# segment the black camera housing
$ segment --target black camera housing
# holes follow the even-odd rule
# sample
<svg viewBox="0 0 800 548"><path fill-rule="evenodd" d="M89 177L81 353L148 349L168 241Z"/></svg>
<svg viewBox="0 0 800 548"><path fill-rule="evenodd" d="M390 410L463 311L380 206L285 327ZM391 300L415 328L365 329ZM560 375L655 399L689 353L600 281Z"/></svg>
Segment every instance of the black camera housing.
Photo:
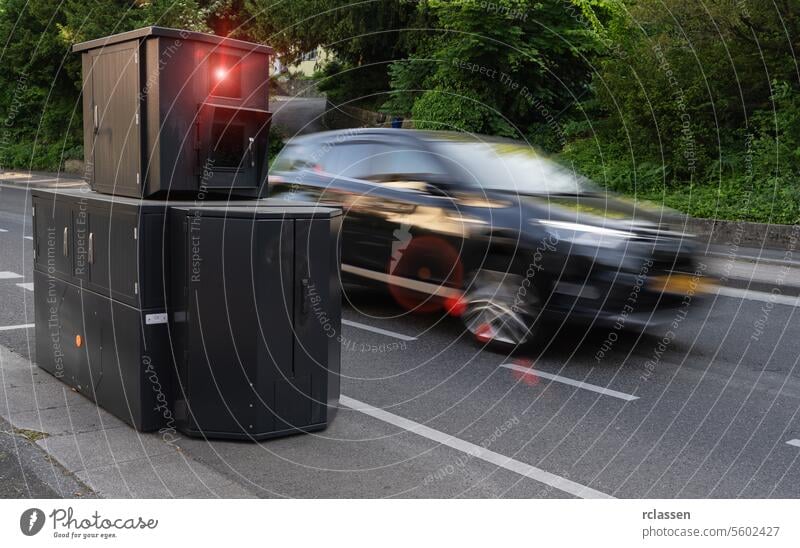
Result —
<svg viewBox="0 0 800 548"><path fill-rule="evenodd" d="M255 198L266 194L268 159L268 132L271 116L268 110L268 85L271 47L197 32L157 27L147 27L74 45L73 51L82 53L85 176L92 189L100 193L137 198L183 198L216 194L232 197Z"/></svg>

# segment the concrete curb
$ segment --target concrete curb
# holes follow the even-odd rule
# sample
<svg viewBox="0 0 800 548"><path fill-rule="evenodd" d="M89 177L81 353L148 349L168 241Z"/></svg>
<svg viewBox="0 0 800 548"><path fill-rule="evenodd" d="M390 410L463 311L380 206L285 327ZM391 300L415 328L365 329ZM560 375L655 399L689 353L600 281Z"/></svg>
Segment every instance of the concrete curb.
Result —
<svg viewBox="0 0 800 548"><path fill-rule="evenodd" d="M65 498L98 498L94 492L74 475L64 468L37 445L19 433L6 421L0 416L0 451L2 466L0 473L4 478L0 489L0 498L50 498L54 496Z"/></svg>
<svg viewBox="0 0 800 548"><path fill-rule="evenodd" d="M789 225L771 224L684 217L684 226L686 231L696 236L698 242L702 245L713 245L740 248L768 249L786 251L789 256L783 259L791 261L793 253L800 255L798 251L800 244L800 225Z"/></svg>
<svg viewBox="0 0 800 548"><path fill-rule="evenodd" d="M31 172L7 172L0 172L0 186L25 189L32 188L73 188L86 185L86 183L82 178L72 175L61 173Z"/></svg>

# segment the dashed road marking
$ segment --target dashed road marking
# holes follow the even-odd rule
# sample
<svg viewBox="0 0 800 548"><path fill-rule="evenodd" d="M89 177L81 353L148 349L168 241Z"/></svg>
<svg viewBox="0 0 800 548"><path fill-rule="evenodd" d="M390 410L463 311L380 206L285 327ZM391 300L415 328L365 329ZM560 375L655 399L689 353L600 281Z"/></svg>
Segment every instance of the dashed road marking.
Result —
<svg viewBox="0 0 800 548"><path fill-rule="evenodd" d="M342 319L342 324L368 331L392 337L405 341L412 341L417 340L417 338L372 326L348 320Z"/></svg>
<svg viewBox="0 0 800 548"><path fill-rule="evenodd" d="M515 364L502 364L501 367L511 369L523 373L536 376L564 384L606 395L627 401L631 401L639 399L639 397L600 386L541 371L527 367Z"/></svg>
<svg viewBox="0 0 800 548"><path fill-rule="evenodd" d="M790 445L797 447L800 447L800 439L793 439L786 442L789 446Z"/></svg>
<svg viewBox="0 0 800 548"><path fill-rule="evenodd" d="M371 417L459 451L504 469L555 488L579 498L604 498L609 499L615 497L576 482L490 450L479 445L466 441L367 404L342 395L339 401L347 407L365 414Z"/></svg>
<svg viewBox="0 0 800 548"><path fill-rule="evenodd" d="M33 283L22 283L20 284L16 284L17 286L29 291L33 291L34 289Z"/></svg>
<svg viewBox="0 0 800 548"><path fill-rule="evenodd" d="M19 274L13 272L7 271L0 271L0 280L7 279L15 279L22 278L23 276Z"/></svg>
<svg viewBox="0 0 800 548"><path fill-rule="evenodd" d="M796 306L800 305L800 296L789 296L778 293L774 293L748 290L721 286L717 286L709 291L722 296L782 304L792 306Z"/></svg>

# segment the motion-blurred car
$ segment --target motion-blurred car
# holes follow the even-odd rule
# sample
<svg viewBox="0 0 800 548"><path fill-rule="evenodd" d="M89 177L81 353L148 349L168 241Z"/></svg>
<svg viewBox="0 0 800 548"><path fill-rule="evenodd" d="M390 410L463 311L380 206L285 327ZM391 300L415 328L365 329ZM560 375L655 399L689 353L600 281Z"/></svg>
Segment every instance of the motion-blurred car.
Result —
<svg viewBox="0 0 800 548"><path fill-rule="evenodd" d="M627 327L646 327L668 321L678 313L687 293L698 293L702 278L696 271L693 241L673 224L663 209L648 209L599 189L582 177L560 166L525 143L475 135L393 129L361 129L320 133L292 139L276 159L270 177L270 196L334 204L343 207L342 272L350 278L386 284L400 305L419 312L443 309L461 318L467 330L479 342L509 349L532 340L543 327L565 320Z"/></svg>

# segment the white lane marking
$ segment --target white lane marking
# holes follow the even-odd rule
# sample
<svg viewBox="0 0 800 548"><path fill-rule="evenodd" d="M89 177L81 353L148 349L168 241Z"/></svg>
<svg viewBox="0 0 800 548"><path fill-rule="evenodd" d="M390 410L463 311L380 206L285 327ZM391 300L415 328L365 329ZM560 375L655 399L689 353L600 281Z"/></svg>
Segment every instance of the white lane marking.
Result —
<svg viewBox="0 0 800 548"><path fill-rule="evenodd" d="M29 291L33 291L34 290L33 283L22 283L20 284L16 284L17 286Z"/></svg>
<svg viewBox="0 0 800 548"><path fill-rule="evenodd" d="M22 278L23 276L19 274L13 272L7 271L0 271L0 279L13 279Z"/></svg>
<svg viewBox="0 0 800 548"><path fill-rule="evenodd" d="M7 331L21 329L26 329L35 327L35 324L31 323L29 324L25 324L9 326L0 326L0 331Z"/></svg>
<svg viewBox="0 0 800 548"><path fill-rule="evenodd" d="M584 382L557 375L544 372L527 367L515 364L501 364L502 367L514 370L520 372L533 375L572 386L628 401L638 400L640 397L629 394Z"/></svg>
<svg viewBox="0 0 800 548"><path fill-rule="evenodd" d="M388 284L413 290L421 293L439 296L440 297L461 297L461 292L456 289L440 285L411 279L391 274L388 274L345 264L341 264L341 271L353 274L370 279L387 283Z"/></svg>
<svg viewBox="0 0 800 548"><path fill-rule="evenodd" d="M722 296L783 304L792 306L796 306L800 305L800 296L789 296L778 293L773 293L733 288L729 287L717 286L709 290L711 294L716 293Z"/></svg>
<svg viewBox="0 0 800 548"><path fill-rule="evenodd" d="M501 454L434 429L353 399L342 394L339 401L345 406L374 418L438 443L468 454L476 458L558 489L564 492L580 498L615 498L607 494Z"/></svg>
<svg viewBox="0 0 800 548"><path fill-rule="evenodd" d="M33 237L31 236L24 236L24 239L31 240L33 240Z"/></svg>
<svg viewBox="0 0 800 548"><path fill-rule="evenodd" d="M6 229L0 229L0 233L5 233L9 231Z"/></svg>
<svg viewBox="0 0 800 548"><path fill-rule="evenodd" d="M416 337L409 336L383 329L371 326L348 320L342 318L342 324L368 331L396 338L405 341L412 341L417 340Z"/></svg>
<svg viewBox="0 0 800 548"><path fill-rule="evenodd" d="M797 447L800 447L800 439L793 439L786 442L789 446L790 445Z"/></svg>

